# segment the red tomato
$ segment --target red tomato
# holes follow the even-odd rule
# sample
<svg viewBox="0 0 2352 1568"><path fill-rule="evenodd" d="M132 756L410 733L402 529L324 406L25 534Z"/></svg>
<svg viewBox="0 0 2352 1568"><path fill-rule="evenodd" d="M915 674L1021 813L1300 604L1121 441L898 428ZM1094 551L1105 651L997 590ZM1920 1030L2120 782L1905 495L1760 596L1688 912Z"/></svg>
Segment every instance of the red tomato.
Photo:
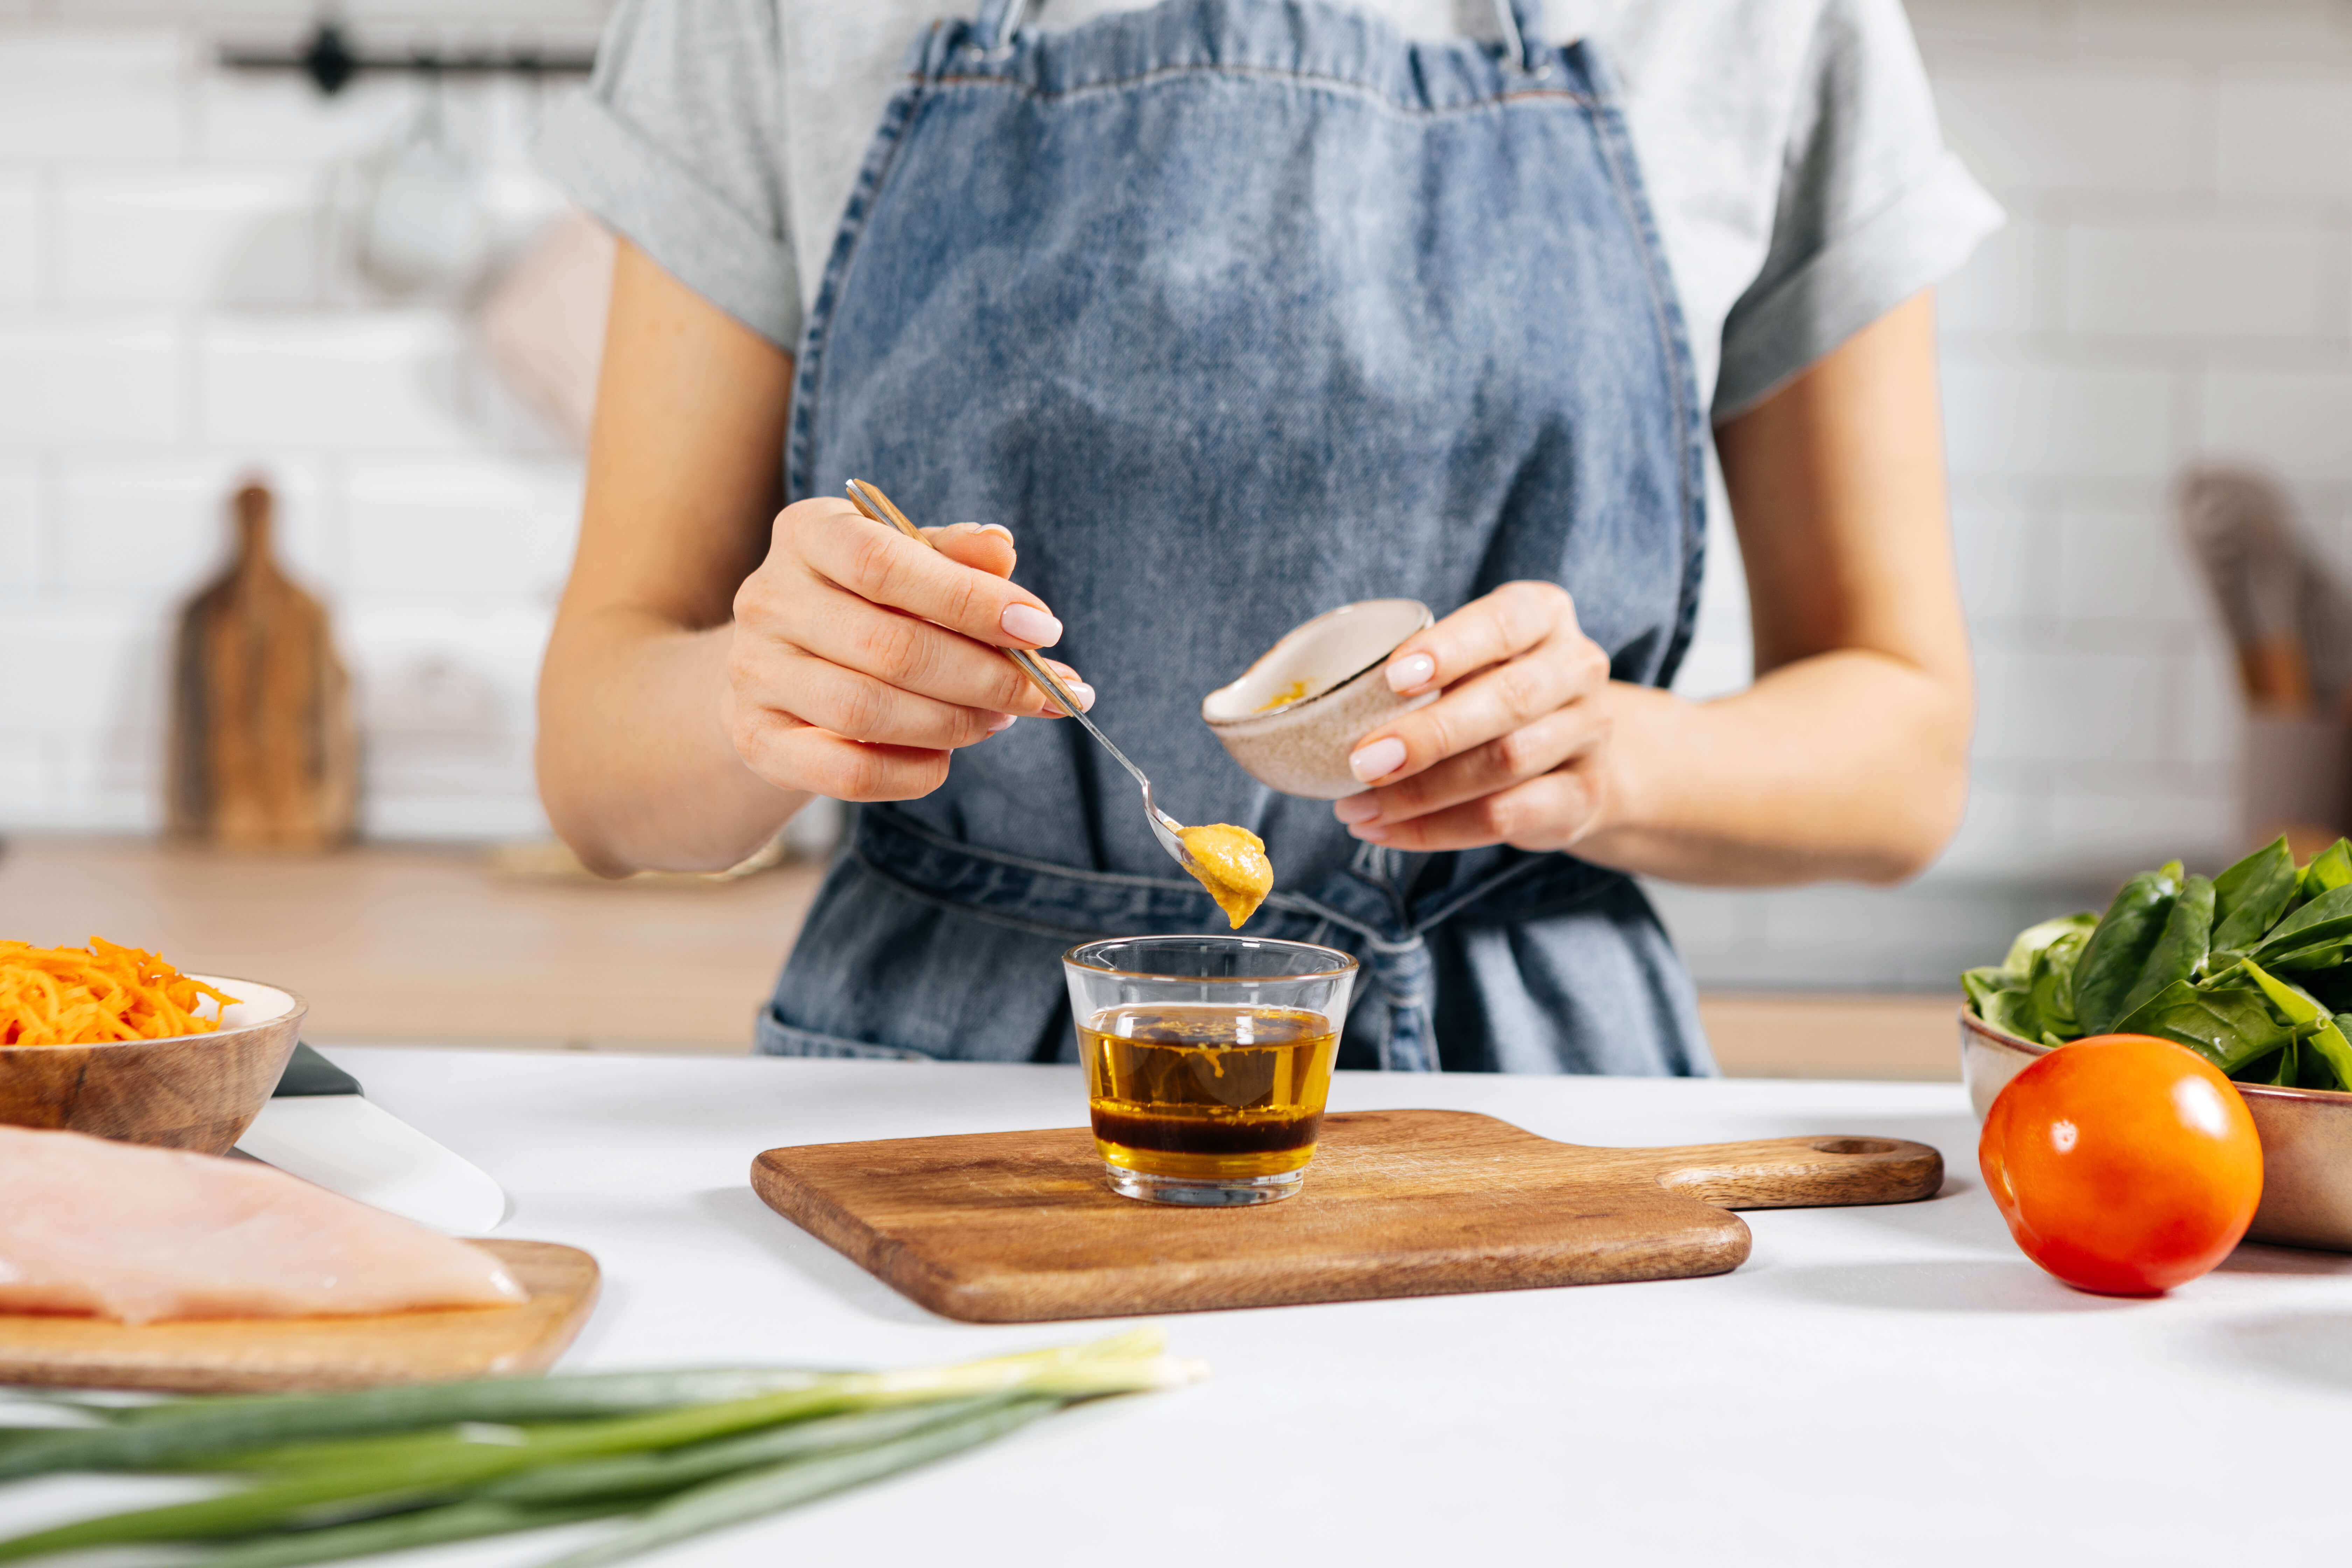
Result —
<svg viewBox="0 0 2352 1568"><path fill-rule="evenodd" d="M2178 1044L2144 1036L2109 1035L2067 1044L2032 1062L2004 1088L1987 1115L1979 1143L1979 1168L2018 1244L2034 1261L2063 1281L2090 1292L2126 1296L2155 1296L2209 1271L2235 1247L2251 1222L2262 1192L2262 1150L2251 1118L2233 1085L2210 1062Z"/></svg>

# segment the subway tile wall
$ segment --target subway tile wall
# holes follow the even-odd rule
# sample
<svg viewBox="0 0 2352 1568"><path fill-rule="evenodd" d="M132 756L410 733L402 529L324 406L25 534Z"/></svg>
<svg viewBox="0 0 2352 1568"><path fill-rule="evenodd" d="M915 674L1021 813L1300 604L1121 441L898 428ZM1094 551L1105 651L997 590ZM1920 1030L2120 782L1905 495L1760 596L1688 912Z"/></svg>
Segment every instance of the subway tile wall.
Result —
<svg viewBox="0 0 2352 1568"><path fill-rule="evenodd" d="M307 0L21 0L0 7L0 829L136 832L156 824L166 646L175 606L224 563L226 496L247 474L265 476L280 496L279 547L293 572L331 604L366 730L365 830L389 837L478 838L543 832L529 759L534 670L575 530L582 479L577 454L504 384L488 363L465 299L396 297L373 287L351 263L352 216L363 206L371 165L415 132L428 96L414 79L364 78L331 100L297 77L225 73L212 63L221 42L299 42L317 9ZM530 164L529 137L558 83L453 81L438 96L447 137L476 162L496 254L515 255L563 205ZM366 0L340 8L369 44L592 45L605 0Z"/></svg>
<svg viewBox="0 0 2352 1568"><path fill-rule="evenodd" d="M208 62L220 39L296 37L311 0L0 0L0 828L136 831L155 822L163 639L170 611L220 559L224 495L245 472L267 473L281 493L288 558L333 605L369 728L367 827L378 835L474 838L540 830L528 764L531 681L579 502L579 461L496 377L461 305L377 296L350 270L341 220L365 164L405 132L421 110L414 84L367 79L327 101L298 79L224 74ZM2210 457L2252 461L2287 482L2306 532L2331 560L2352 563L2352 7L2346 0L1922 0L1910 6L1951 140L2013 220L1942 293L1944 376L1958 558L1983 687L1974 795L1963 832L1934 872L1909 890L1656 891L1702 979L1738 984L1941 984L2042 906L2095 894L2118 872L2173 853L2212 863L2230 850L2238 710L2226 649L2178 540L2171 489L2183 466ZM452 84L443 102L453 134L480 160L501 247L520 247L561 205L528 164L527 138L553 86ZM358 0L342 12L373 35L581 41L604 0ZM1696 695L1733 689L1747 677L1746 611L1727 543L1683 683Z"/></svg>
<svg viewBox="0 0 2352 1568"><path fill-rule="evenodd" d="M1702 981L1725 985L1949 985L1957 968L1994 958L2028 919L2103 902L2120 875L2177 855L2212 868L2233 851L2240 709L2230 651L2179 536L2173 489L2184 467L2210 459L2245 463L2283 481L2315 552L2352 582L2352 5L2324 0L1915 0L1909 5L1949 142L2010 211L2011 222L1939 295L1942 361L1956 542L1980 685L1971 802L1960 836L1927 879L1896 893L1836 888L1758 894L1654 887L1654 895ZM1727 616L1712 625L1714 680L1737 679L1737 627Z"/></svg>

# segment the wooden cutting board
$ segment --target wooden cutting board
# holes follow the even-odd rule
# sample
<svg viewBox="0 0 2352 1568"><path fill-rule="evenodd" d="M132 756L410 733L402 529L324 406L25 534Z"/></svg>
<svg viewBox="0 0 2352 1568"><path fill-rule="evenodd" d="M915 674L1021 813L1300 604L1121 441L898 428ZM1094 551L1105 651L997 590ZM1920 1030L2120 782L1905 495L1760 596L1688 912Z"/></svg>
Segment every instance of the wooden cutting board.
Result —
<svg viewBox="0 0 2352 1568"><path fill-rule="evenodd" d="M176 1321L131 1326L85 1317L0 1314L0 1384L205 1393L341 1389L540 1371L551 1365L577 1335L598 1298L601 1272L591 1255L571 1247L534 1241L477 1240L504 1261L531 1299L516 1306L419 1311L377 1316Z"/></svg>
<svg viewBox="0 0 2352 1568"><path fill-rule="evenodd" d="M267 488L248 484L234 500L238 534L236 556L225 574L197 595L183 612L175 644L167 794L169 826L180 837L235 846L320 848L350 838L356 822L357 749L347 674L335 651L325 609L285 575L272 551L275 502Z"/></svg>
<svg viewBox="0 0 2352 1568"><path fill-rule="evenodd" d="M1607 1149L1557 1143L1491 1117L1459 1111L1412 1110L1330 1115L1299 1195L1256 1208L1189 1209L1136 1202L1110 1192L1089 1131L1073 1129L780 1148L757 1156L751 1179L764 1202L914 1300L950 1318L987 1322L1031 1321L1679 1278L1727 1272L1748 1256L1748 1227L1726 1209L1899 1203L1934 1195L1942 1183L1941 1155L1927 1144L1888 1139L1822 1136L1680 1148Z"/></svg>

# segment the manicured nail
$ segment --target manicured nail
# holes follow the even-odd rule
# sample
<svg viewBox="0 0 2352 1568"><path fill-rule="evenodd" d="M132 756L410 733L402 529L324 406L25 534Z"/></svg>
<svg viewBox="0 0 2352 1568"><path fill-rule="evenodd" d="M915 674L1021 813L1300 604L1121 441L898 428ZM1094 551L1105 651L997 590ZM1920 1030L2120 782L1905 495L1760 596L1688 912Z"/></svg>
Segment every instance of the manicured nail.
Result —
<svg viewBox="0 0 2352 1568"><path fill-rule="evenodd" d="M1065 680L1064 686L1076 700L1081 711L1090 711L1096 701L1096 693L1089 684L1078 680Z"/></svg>
<svg viewBox="0 0 2352 1568"><path fill-rule="evenodd" d="M1417 653L1393 661L1387 667L1387 679L1392 690L1401 693L1411 691L1429 683L1435 677L1434 658L1425 654Z"/></svg>
<svg viewBox="0 0 2352 1568"><path fill-rule="evenodd" d="M1368 784L1396 770L1407 759L1405 743L1394 737L1387 737L1358 749L1349 758L1349 770L1358 780Z"/></svg>
<svg viewBox="0 0 2352 1568"><path fill-rule="evenodd" d="M987 733L992 735L1000 733L1013 726L1018 716L1009 713L999 713L993 716Z"/></svg>
<svg viewBox="0 0 2352 1568"><path fill-rule="evenodd" d="M1359 839L1378 843L1386 842L1391 836L1390 831L1387 827L1372 824L1359 824L1350 826L1349 830L1351 836Z"/></svg>
<svg viewBox="0 0 2352 1568"><path fill-rule="evenodd" d="M1044 611L1017 602L1006 607L1001 616L1001 626L1005 633L1020 641L1040 647L1052 646L1062 638L1064 627L1058 620Z"/></svg>
<svg viewBox="0 0 2352 1568"><path fill-rule="evenodd" d="M1335 801L1333 807L1335 816L1342 823L1358 824L1370 821L1381 815L1381 806L1375 795L1368 791Z"/></svg>
<svg viewBox="0 0 2352 1568"><path fill-rule="evenodd" d="M1009 542L1013 541L1013 534L1008 527L1000 524L992 523L980 526L982 531L990 531L1000 535Z"/></svg>

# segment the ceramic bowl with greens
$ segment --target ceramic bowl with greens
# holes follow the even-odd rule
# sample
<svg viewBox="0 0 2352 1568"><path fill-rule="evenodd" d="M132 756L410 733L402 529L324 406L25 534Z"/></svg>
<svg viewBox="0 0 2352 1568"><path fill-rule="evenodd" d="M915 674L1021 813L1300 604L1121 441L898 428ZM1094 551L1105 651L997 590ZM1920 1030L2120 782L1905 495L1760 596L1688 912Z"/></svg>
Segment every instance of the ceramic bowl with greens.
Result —
<svg viewBox="0 0 2352 1568"><path fill-rule="evenodd" d="M2352 1251L2352 846L2342 840L2299 868L2283 837L2211 879L2185 873L2178 861L2128 879L2103 915L2085 912L2042 921L2019 933L2003 963L1966 972L1960 1022L1963 1075L1979 1119L2006 1083L2033 1058L2094 1034L2141 1034L2172 1040L2204 1057L2237 1081L2264 1146L2264 1193L2250 1239Z"/></svg>

